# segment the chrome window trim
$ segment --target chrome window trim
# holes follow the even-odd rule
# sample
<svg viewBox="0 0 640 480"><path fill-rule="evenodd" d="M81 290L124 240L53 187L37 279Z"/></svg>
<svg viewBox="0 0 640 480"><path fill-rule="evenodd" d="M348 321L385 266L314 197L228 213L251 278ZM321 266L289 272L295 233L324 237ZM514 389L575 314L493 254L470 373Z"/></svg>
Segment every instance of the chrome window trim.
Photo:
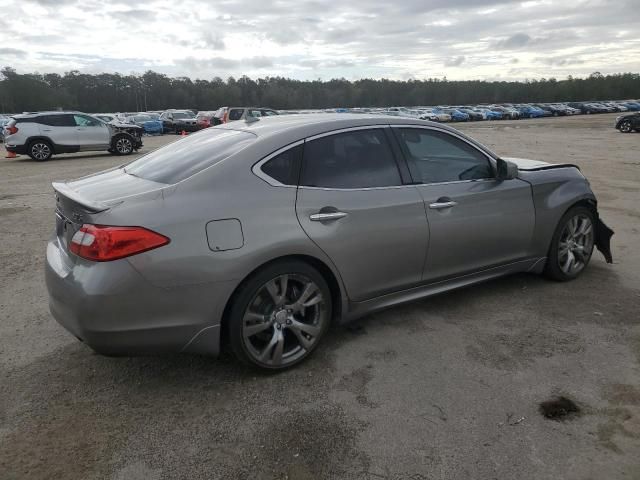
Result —
<svg viewBox="0 0 640 480"><path fill-rule="evenodd" d="M284 184L266 174L261 168L265 163L284 152L292 148L294 148L304 143L304 139L303 139L287 145L273 152L257 162L252 167L252 173L270 185L276 187L295 188L299 185L290 185Z"/></svg>
<svg viewBox="0 0 640 480"><path fill-rule="evenodd" d="M390 125L391 128L410 128L430 130L448 134L464 142L487 158L495 174L497 171L497 160L486 151L456 132L436 127L423 125L401 124L397 125ZM430 183L418 182L414 184L418 186L425 185L440 185L482 181L495 181L496 177L488 178L467 180L463 180L443 182L434 182Z"/></svg>
<svg viewBox="0 0 640 480"><path fill-rule="evenodd" d="M309 137L304 140L305 142L314 140L328 136L343 133L354 131L364 130L383 129L389 127L389 124L371 124L373 125L360 126L343 128L326 132Z"/></svg>

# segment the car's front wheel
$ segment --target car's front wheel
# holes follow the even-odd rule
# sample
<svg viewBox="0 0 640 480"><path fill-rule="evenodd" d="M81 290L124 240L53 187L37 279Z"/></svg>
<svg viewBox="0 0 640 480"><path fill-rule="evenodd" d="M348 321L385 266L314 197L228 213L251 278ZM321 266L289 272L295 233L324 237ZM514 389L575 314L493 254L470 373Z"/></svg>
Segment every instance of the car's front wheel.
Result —
<svg viewBox="0 0 640 480"><path fill-rule="evenodd" d="M112 143L111 152L117 155L128 155L134 152L134 146L133 142L131 138L125 135L118 135L114 137Z"/></svg>
<svg viewBox="0 0 640 480"><path fill-rule="evenodd" d="M332 303L330 291L324 278L317 270L306 263L298 261L284 261L272 264L250 277L234 296L228 318L228 330L230 346L236 356L245 363L268 370L279 370L289 368L303 361L317 346L329 326L332 310Z"/></svg>
<svg viewBox="0 0 640 480"><path fill-rule="evenodd" d="M632 125L630 121L626 120L627 121L623 121L620 125L620 131L624 133L630 133L633 129Z"/></svg>
<svg viewBox="0 0 640 480"><path fill-rule="evenodd" d="M593 211L585 207L577 206L570 209L561 219L554 234L548 255L545 273L550 278L560 281L566 281L574 279L582 273L588 264L592 255L595 241L595 226L596 220Z"/></svg>
<svg viewBox="0 0 640 480"><path fill-rule="evenodd" d="M36 140L29 145L28 150L28 154L33 160L38 161L47 161L52 157L53 153L53 149L50 143L46 141L42 140Z"/></svg>

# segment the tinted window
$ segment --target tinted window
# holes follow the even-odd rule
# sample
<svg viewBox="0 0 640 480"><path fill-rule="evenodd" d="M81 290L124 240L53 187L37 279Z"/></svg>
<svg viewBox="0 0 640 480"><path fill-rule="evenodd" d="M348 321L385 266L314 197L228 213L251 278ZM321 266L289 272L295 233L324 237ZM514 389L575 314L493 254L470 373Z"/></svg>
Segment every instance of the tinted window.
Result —
<svg viewBox="0 0 640 480"><path fill-rule="evenodd" d="M330 188L360 188L393 186L402 184L397 166L383 130L379 129L360 130L331 135L307 142L304 151L304 159L305 165L301 185Z"/></svg>
<svg viewBox="0 0 640 480"><path fill-rule="evenodd" d="M434 183L487 178L494 177L488 158L481 152L467 143L447 133L430 130L408 128L399 130L401 140L409 165L414 180L424 183Z"/></svg>
<svg viewBox="0 0 640 480"><path fill-rule="evenodd" d="M45 125L63 127L72 126L76 126L75 122L72 115L68 114L52 114L38 117L38 122Z"/></svg>
<svg viewBox="0 0 640 480"><path fill-rule="evenodd" d="M220 129L206 129L154 151L129 164L125 168L126 172L152 181L169 184L178 182L193 175L241 150L255 140L256 136L248 132Z"/></svg>
<svg viewBox="0 0 640 480"><path fill-rule="evenodd" d="M303 145L299 145L279 154L261 166L261 170L267 175L285 185L297 185L301 158L302 157Z"/></svg>
<svg viewBox="0 0 640 480"><path fill-rule="evenodd" d="M231 109L229 112L228 119L233 121L241 119L242 116L244 111L243 109Z"/></svg>

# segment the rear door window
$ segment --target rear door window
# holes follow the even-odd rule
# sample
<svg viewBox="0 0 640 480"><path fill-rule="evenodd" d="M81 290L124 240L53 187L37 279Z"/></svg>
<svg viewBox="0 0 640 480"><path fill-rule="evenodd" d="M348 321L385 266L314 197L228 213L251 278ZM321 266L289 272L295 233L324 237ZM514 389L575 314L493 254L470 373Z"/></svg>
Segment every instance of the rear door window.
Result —
<svg viewBox="0 0 640 480"><path fill-rule="evenodd" d="M257 138L254 134L242 131L221 129L205 129L198 133L192 135L154 151L125 166L125 172L151 181L168 184L176 183L189 177L221 161L249 145Z"/></svg>
<svg viewBox="0 0 640 480"><path fill-rule="evenodd" d="M379 129L366 129L334 134L305 142L304 155L304 164L301 185L315 187L343 189L353 189L394 186L402 184L398 167L383 130Z"/></svg>

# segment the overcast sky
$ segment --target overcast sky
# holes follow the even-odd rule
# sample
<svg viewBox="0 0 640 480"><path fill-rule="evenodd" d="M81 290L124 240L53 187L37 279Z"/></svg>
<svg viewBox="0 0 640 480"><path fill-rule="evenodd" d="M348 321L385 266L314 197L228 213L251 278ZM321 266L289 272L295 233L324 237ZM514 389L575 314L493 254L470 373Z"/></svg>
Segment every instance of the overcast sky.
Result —
<svg viewBox="0 0 640 480"><path fill-rule="evenodd" d="M141 73L149 69L171 75L198 78L237 76L284 76L301 79L360 78L385 78L514 79L549 77L584 76L594 72L640 72L640 0L271 0L12 0L3 3L0 21L0 66L11 65L20 72L65 72L73 69L91 73L102 72Z"/></svg>

